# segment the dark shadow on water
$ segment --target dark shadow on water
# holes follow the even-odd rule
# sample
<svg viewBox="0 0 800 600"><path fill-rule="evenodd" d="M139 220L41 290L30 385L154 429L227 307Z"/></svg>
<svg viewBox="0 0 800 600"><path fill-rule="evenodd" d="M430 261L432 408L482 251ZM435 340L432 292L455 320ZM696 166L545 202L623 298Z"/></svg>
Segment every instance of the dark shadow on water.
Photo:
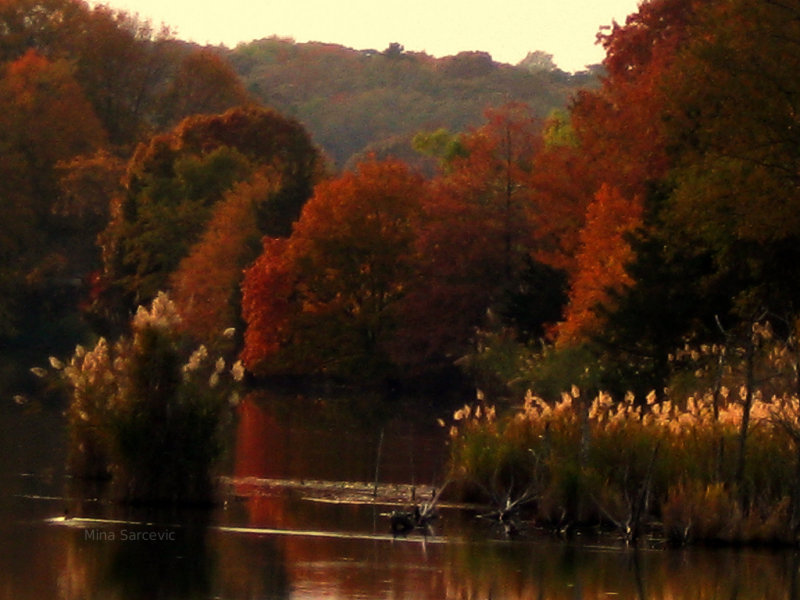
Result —
<svg viewBox="0 0 800 600"><path fill-rule="evenodd" d="M96 590L104 590L126 599L153 598L169 598L182 599L208 597L212 583L212 575L216 567L216 555L207 547L205 527L192 525L180 527L153 525L118 529L119 539L110 553L111 557L104 573L98 574L98 585L92 587ZM84 531L83 543L95 545L114 542L86 540Z"/></svg>
<svg viewBox="0 0 800 600"><path fill-rule="evenodd" d="M68 531L65 560L59 579L70 583L62 596L67 600L91 598L118 598L122 600L167 599L174 600L221 597L228 598L289 598L289 581L285 569L285 561L275 540L242 537L224 539L211 527L213 512L197 510L158 509L125 509L123 516L118 510L100 517L69 516L56 525Z"/></svg>

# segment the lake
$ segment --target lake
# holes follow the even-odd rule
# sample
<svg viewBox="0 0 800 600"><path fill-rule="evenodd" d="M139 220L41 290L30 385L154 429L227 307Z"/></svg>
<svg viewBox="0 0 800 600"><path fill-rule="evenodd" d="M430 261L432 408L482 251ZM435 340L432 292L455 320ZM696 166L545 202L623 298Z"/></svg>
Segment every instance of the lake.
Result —
<svg viewBox="0 0 800 600"><path fill-rule="evenodd" d="M800 556L788 551L717 549L632 549L612 540L604 542L577 537L567 541L543 533L524 540L508 540L486 520L475 518L476 511L444 506L430 536L417 533L395 537L390 532L388 513L414 499L425 501L444 480L447 452L445 431L436 424L437 411L423 404L388 403L368 396L352 399L286 393L246 399L240 406L221 468L221 504L212 510L155 511L116 506L103 500L103 489L79 488L64 474L65 432L61 408L33 401L21 406L4 397L0 416L0 600L83 599L367 599L548 599L611 598L656 599L800 599Z"/></svg>

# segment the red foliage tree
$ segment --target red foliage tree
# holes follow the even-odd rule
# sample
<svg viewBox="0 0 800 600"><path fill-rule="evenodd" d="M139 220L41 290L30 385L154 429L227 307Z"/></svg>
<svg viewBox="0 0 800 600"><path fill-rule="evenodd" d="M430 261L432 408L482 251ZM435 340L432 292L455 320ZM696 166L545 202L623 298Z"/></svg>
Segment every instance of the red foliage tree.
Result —
<svg viewBox="0 0 800 600"><path fill-rule="evenodd" d="M538 261L571 274L576 269L575 260L580 243L579 233L584 224L586 209L598 186L599 174L592 171L584 153L577 144L567 143L548 144L535 158L531 184L534 190L528 214L535 240L533 255Z"/></svg>
<svg viewBox="0 0 800 600"><path fill-rule="evenodd" d="M410 275L409 261L424 189L424 181L398 161L363 162L357 170L318 185L288 241L266 238L263 253L245 275L243 286L243 313L247 325L243 358L248 368L258 373L315 371L328 374L367 377L385 372L389 363L389 347L398 324L397 303L405 295Z"/></svg>
<svg viewBox="0 0 800 600"><path fill-rule="evenodd" d="M645 194L648 182L659 180L669 167L663 115L669 91L664 86L664 77L675 61L679 50L689 37L695 2L691 0L655 0L641 4L637 12L629 16L624 26L615 24L609 33L599 37L607 53L603 65L608 72L599 90L582 92L577 97L571 111L572 123L581 148L589 161L589 168L600 177L600 181L610 184L628 197Z"/></svg>
<svg viewBox="0 0 800 600"><path fill-rule="evenodd" d="M523 268L532 248L533 238L530 214L533 192L531 182L534 155L538 149L540 124L524 105L513 104L487 112L487 124L462 137L464 156L455 157L448 165L448 171L432 184L430 199L426 205L417 243L420 276L404 301L404 325L401 338L407 362L415 362L437 358L449 361L470 349L473 330L484 321L488 309L496 309Z"/></svg>
<svg viewBox="0 0 800 600"><path fill-rule="evenodd" d="M608 288L618 290L632 283L623 265L634 258L633 252L620 233L642 225L643 204L648 202L650 193L664 181L672 166L665 116L669 100L669 90L665 83L675 67L681 47L691 38L697 4L692 0L654 0L642 4L637 12L629 16L624 25L615 24L610 32L599 37L608 54L603 64L607 72L600 88L579 93L571 106L570 119L576 146L546 153L546 158L556 169L539 168L543 177L545 194L555 208L565 196L574 210L544 227L555 232L553 246L570 274L570 300L563 323L558 328L560 341L574 343L584 340L600 326L598 306L610 309ZM542 219L552 219L558 212L541 211ZM569 249L576 251L574 260L569 260ZM587 207L584 215L579 214L582 206Z"/></svg>

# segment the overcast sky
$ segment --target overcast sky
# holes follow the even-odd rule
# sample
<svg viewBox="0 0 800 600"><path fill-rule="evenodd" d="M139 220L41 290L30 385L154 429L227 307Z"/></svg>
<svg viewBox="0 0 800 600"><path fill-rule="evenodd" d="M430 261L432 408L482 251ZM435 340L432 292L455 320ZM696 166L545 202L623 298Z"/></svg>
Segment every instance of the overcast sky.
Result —
<svg viewBox="0 0 800 600"><path fill-rule="evenodd" d="M200 43L223 44L232 47L239 43L276 35L294 38L297 42L316 41L335 43L353 48L383 50L394 41L413 51L423 51L438 57L471 50L488 51L496 61L517 64L529 51L541 50L552 54L557 65L565 71L575 71L603 60L603 50L595 44L597 31L615 21L623 23L627 15L637 10L638 0L486 0L482 1L432 0L341 0L337 2L318 0L105 0L100 3L138 14L158 25L162 23L171 27L179 38Z"/></svg>

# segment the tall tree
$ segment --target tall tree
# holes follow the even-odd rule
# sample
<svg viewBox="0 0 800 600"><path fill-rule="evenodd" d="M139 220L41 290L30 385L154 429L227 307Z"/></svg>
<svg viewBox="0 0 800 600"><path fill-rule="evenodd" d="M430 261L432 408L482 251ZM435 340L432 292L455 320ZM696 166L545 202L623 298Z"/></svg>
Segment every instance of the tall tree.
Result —
<svg viewBox="0 0 800 600"><path fill-rule="evenodd" d="M417 242L420 277L404 301L405 325L402 332L409 361L418 362L421 357L451 361L471 349L474 328L484 321L487 310L500 311L526 266L532 247L531 214L533 161L539 145L540 124L525 105L511 104L488 112L486 124L461 137L462 156L455 156L448 164L448 170L434 182Z"/></svg>
<svg viewBox="0 0 800 600"><path fill-rule="evenodd" d="M83 0L5 0L0 6L0 61L16 60L31 49L53 61L67 59L75 66L75 76L108 134L111 143L130 147L142 137L151 133L156 118L157 100L170 76L180 50L167 29L154 30L150 23L123 11L116 11L105 5L91 7Z"/></svg>
<svg viewBox="0 0 800 600"><path fill-rule="evenodd" d="M796 75L800 60L796 41L800 35L800 6L793 2L760 2L737 0L710 3L700 12L690 44L685 47L673 75L666 82L671 88L666 123L677 167L674 174L675 190L668 215L672 227L686 236L687 243L714 257L714 285L734 286L738 313L747 321L751 313L768 310L780 315L797 314L800 291L796 257L800 233L800 193L797 186L800 169L800 133L798 123L800 88Z"/></svg>
<svg viewBox="0 0 800 600"><path fill-rule="evenodd" d="M339 376L380 377L390 371L392 346L400 317L397 308L406 291L411 274L410 259L424 191L423 180L397 160L363 162L357 170L318 185L314 195L305 207L288 243L267 238L262 255L246 273L243 288L243 308L247 326L243 357L249 369L261 373L314 371Z"/></svg>
<svg viewBox="0 0 800 600"><path fill-rule="evenodd" d="M606 74L599 89L580 92L571 108L570 120L577 150L577 178L567 185L556 183L571 194L585 195L590 190L584 224L571 231L580 231L581 246L570 269L570 302L559 330L561 343L599 342L607 365L616 361L616 357L636 357L637 364L663 365L672 348L664 345L680 339L693 320L681 310L682 322L670 321L674 327L667 337L660 327L640 327L636 335L627 326L646 315L657 316L665 299L647 291L661 289L658 277L668 275L669 281L685 283L691 278L682 275L676 239L663 231L663 207L670 190L669 179L674 162L665 119L671 89L665 84L676 66L682 48L692 36L698 4L690 0L653 0L640 5L639 10L599 39L608 53L603 64ZM672 290L677 306L688 306L684 301L695 288ZM638 370L640 378L658 373L655 378L664 377L663 369ZM695 275L700 262L686 262L685 269ZM603 206L614 206L614 210L602 212ZM650 379L655 387L663 383ZM685 298L676 298L683 290Z"/></svg>
<svg viewBox="0 0 800 600"><path fill-rule="evenodd" d="M171 295L181 316L181 328L196 339L209 346L219 339L220 332L232 327L242 329L240 289L243 271L259 254L261 233L259 229L257 216L260 206L269 202L273 195L279 192L281 185L277 178L259 170L250 180L237 183L214 208L206 229L170 278Z"/></svg>
<svg viewBox="0 0 800 600"><path fill-rule="evenodd" d="M603 64L607 73L600 89L579 92L571 109L571 120L577 140L590 163L589 168L598 176L599 182L595 193L604 182L616 189L624 196L630 198L646 196L650 182L660 180L670 167L663 121L664 108L669 90L663 86L665 74L674 63L678 51L688 38L694 10L694 0L653 0L641 4L638 11L629 16L624 25L615 24L610 32L599 37L607 53Z"/></svg>
<svg viewBox="0 0 800 600"><path fill-rule="evenodd" d="M66 61L50 61L34 51L29 51L20 58L6 65L0 83L0 145L3 157L0 161L0 212L0 249L2 253L3 289L3 304L41 286L50 285L55 278L64 279L74 275L69 266L70 254L66 247L69 237L69 218L58 212L59 189L56 165L84 153L90 153L105 144L105 134L89 103L74 78L71 65ZM0 330L10 331L12 310L7 303L0 311L6 318Z"/></svg>
<svg viewBox="0 0 800 600"><path fill-rule="evenodd" d="M72 36L83 29L88 8L87 3L77 0L4 0L0 5L0 63L15 61L31 50L35 50L52 60L64 57L64 50Z"/></svg>
<svg viewBox="0 0 800 600"><path fill-rule="evenodd" d="M257 170L266 169L273 173L280 186L267 203L259 203L256 221L260 234L287 235L321 171L321 157L300 123L267 109L252 106L232 109L220 115L204 115L187 118L170 133L153 137L149 144L140 146L129 164L125 195L103 237L105 291L96 308L103 311L103 304L116 305L111 314L119 314L115 322L125 324L127 312L154 297L158 291L166 288L169 277L205 230L214 206L237 182L246 180Z"/></svg>
<svg viewBox="0 0 800 600"><path fill-rule="evenodd" d="M77 77L109 134L110 141L114 144L132 148L140 141L153 133L159 108L159 99L178 59L178 47L167 28L154 29L151 24L123 11L116 11L104 5L99 5L86 14L80 28L70 32L68 46L64 50L77 66Z"/></svg>

